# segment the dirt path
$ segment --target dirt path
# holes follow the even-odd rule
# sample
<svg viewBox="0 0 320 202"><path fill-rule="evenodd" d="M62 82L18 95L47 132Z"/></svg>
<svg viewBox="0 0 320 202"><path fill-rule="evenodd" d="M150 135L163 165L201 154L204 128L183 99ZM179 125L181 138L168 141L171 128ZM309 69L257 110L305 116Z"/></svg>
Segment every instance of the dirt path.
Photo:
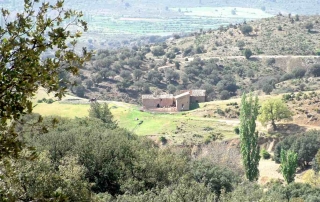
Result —
<svg viewBox="0 0 320 202"><path fill-rule="evenodd" d="M310 55L254 55L249 58L255 60L253 59L274 58L312 58L312 59L316 58L320 58L320 56ZM200 56L201 59L222 59L220 60L227 59L247 59L243 56L209 56L203 55L205 56ZM189 59L188 57L188 61L193 61L194 57L190 57ZM183 58L179 59L182 60L186 60Z"/></svg>
<svg viewBox="0 0 320 202"><path fill-rule="evenodd" d="M276 164L275 161L270 160L261 159L259 165L260 176L258 182L261 184L265 184L271 180L274 179L276 179L285 180L280 172L280 164ZM303 182L302 177L303 173L298 173L300 174L296 174L295 181L296 182Z"/></svg>

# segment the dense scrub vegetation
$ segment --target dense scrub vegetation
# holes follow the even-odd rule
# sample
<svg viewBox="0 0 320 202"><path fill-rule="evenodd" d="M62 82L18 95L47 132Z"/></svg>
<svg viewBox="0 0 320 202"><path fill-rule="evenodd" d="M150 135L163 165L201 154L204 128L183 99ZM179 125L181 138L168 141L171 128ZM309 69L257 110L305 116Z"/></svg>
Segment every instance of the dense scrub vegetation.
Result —
<svg viewBox="0 0 320 202"><path fill-rule="evenodd" d="M189 149L178 150L168 147L162 150L150 140L136 136L128 131L114 126L111 122L106 123L96 118L78 118L73 120L56 117L45 118L42 123L35 128L33 123L37 122L39 115L33 114L24 117L16 127L18 132L25 143L31 147L36 147L37 158L32 160L24 158L31 151L25 150L21 158L11 165L16 171L11 178L5 178L0 184L2 190L6 190L10 185L11 189L0 193L1 197L11 197L11 199L30 200L40 200L45 201L51 199L58 201L169 201L173 200L178 201L184 200L189 201L239 201L266 200L281 201L301 198L307 201L320 200L320 190L304 184L293 183L285 187L278 182L271 183L264 187L254 183L245 182L243 176L231 170L222 162L218 164L208 159L196 160L191 157ZM59 122L48 132L38 129L51 124L53 119ZM267 189L266 193L262 189Z"/></svg>
<svg viewBox="0 0 320 202"><path fill-rule="evenodd" d="M177 93L181 90L190 89L206 89L209 100L220 99L227 99L233 96L239 96L243 91L258 90L266 94L291 92L295 90L291 86L286 86L286 81L319 76L319 61L314 58L302 58L298 59L292 58L277 59L277 55L317 55L318 35L311 32L318 29L318 19L315 15L310 17L302 16L298 20L290 15L286 16L280 15L276 17L238 25L230 25L226 27L221 27L217 30L202 30L187 37L174 37L166 42L146 45L137 45L130 48L124 48L116 50L99 50L90 62L81 67L81 78L72 78L67 74L61 74L61 78L68 78L79 85L71 88L72 92L81 97L97 97L101 99L114 100L136 103L140 101L141 94L156 93ZM287 26L282 26L281 32L271 27L274 25L283 23ZM314 22L310 33L305 27L307 22ZM308 83L298 89L306 90L310 89ZM288 68L284 60L292 60ZM291 40L283 43L281 48L278 41ZM245 56L247 60L238 57L241 56ZM224 56L231 57L224 60ZM260 59L257 55L262 55Z"/></svg>

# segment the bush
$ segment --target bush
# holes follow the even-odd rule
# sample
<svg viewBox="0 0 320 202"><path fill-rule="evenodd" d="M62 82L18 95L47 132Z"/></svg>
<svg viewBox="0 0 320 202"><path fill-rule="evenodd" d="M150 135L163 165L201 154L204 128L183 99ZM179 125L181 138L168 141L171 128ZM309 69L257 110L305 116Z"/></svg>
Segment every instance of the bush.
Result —
<svg viewBox="0 0 320 202"><path fill-rule="evenodd" d="M264 149L261 150L261 155L263 159L269 159L271 157L270 153L267 153L269 152Z"/></svg>
<svg viewBox="0 0 320 202"><path fill-rule="evenodd" d="M319 77L320 75L320 64L316 64L312 66L310 70L310 73L315 77Z"/></svg>
<svg viewBox="0 0 320 202"><path fill-rule="evenodd" d="M243 25L240 29L243 34L245 35L249 35L253 30L252 26L248 25Z"/></svg>
<svg viewBox="0 0 320 202"><path fill-rule="evenodd" d="M234 128L234 133L238 135L240 134L240 130L238 126Z"/></svg>
<svg viewBox="0 0 320 202"><path fill-rule="evenodd" d="M295 77L294 76L294 75L290 73L285 73L287 74L282 75L280 79L280 81L284 81L289 80Z"/></svg>
<svg viewBox="0 0 320 202"><path fill-rule="evenodd" d="M310 30L313 29L313 23L309 22L305 25L305 27L308 31L308 32L312 31Z"/></svg>
<svg viewBox="0 0 320 202"><path fill-rule="evenodd" d="M176 87L174 85L170 84L167 86L168 93L169 92L171 94L175 93L176 91Z"/></svg>
<svg viewBox="0 0 320 202"><path fill-rule="evenodd" d="M271 65L275 64L276 60L275 62L275 58L268 58L267 61L267 65L269 66L273 66Z"/></svg>
<svg viewBox="0 0 320 202"><path fill-rule="evenodd" d="M262 91L268 95L272 92L274 88L273 87L271 84L266 83L262 88Z"/></svg>
<svg viewBox="0 0 320 202"><path fill-rule="evenodd" d="M153 48L152 51L151 51L154 56L161 56L165 55L165 52L162 46L157 46Z"/></svg>
<svg viewBox="0 0 320 202"><path fill-rule="evenodd" d="M74 89L75 94L80 97L84 97L85 91L85 87L81 85L79 86L75 86Z"/></svg>
<svg viewBox="0 0 320 202"><path fill-rule="evenodd" d="M277 163L280 163L280 158L281 150L283 149L287 151L287 150L291 150L297 153L298 155L298 165L302 168L304 168L310 164L317 153L319 149L320 142L320 138L319 137L320 131L313 130L311 131L306 132L302 135L288 136L276 145L274 153L274 158Z"/></svg>
<svg viewBox="0 0 320 202"><path fill-rule="evenodd" d="M51 104L55 101L51 98L47 100L47 104Z"/></svg>
<svg viewBox="0 0 320 202"><path fill-rule="evenodd" d="M245 42L241 40L240 39L237 43L237 48L238 46L241 51L245 45Z"/></svg>
<svg viewBox="0 0 320 202"><path fill-rule="evenodd" d="M250 49L246 49L244 52L244 55L246 59L249 59L252 55L253 54L251 50Z"/></svg>
<svg viewBox="0 0 320 202"><path fill-rule="evenodd" d="M296 68L292 70L292 74L293 74L295 78L301 78L305 76L306 72L306 70L302 68Z"/></svg>
<svg viewBox="0 0 320 202"><path fill-rule="evenodd" d="M227 90L223 90L220 94L220 99L222 100L226 100L230 98L230 95L228 91Z"/></svg>
<svg viewBox="0 0 320 202"><path fill-rule="evenodd" d="M159 139L159 140L164 146L167 142L167 139L165 137L161 136Z"/></svg>

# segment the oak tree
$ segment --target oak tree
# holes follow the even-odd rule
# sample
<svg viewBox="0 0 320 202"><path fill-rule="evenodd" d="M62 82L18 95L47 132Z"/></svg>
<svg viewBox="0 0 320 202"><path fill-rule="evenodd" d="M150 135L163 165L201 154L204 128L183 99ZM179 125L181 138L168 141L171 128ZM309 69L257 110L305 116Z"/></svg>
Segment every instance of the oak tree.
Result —
<svg viewBox="0 0 320 202"><path fill-rule="evenodd" d="M274 98L276 99L270 99L262 103L261 109L260 110L259 121L264 125L269 122L270 122L270 120L274 130L278 129L277 128L275 122L275 121L279 121L283 119L289 119L292 117L292 113L287 106L282 100L278 99Z"/></svg>
<svg viewBox="0 0 320 202"><path fill-rule="evenodd" d="M21 148L21 144L17 140L17 134L7 128L9 120L17 120L21 115L32 111L33 105L31 99L40 87L46 89L48 93L55 92L55 97L60 98L65 94L67 87L71 83L67 80L59 78L59 74L63 71L70 73L74 75L78 75L80 66L92 55L83 48L81 54L76 52L77 39L81 37L82 31L87 31L87 24L81 18L83 13L63 8L64 0L59 0L54 4L37 0L24 0L24 10L16 14L14 18L12 13L4 8L1 10L4 26L0 27L0 38L1 42L0 47L0 117L0 159L6 155L16 155ZM55 57L45 57L47 53L51 53Z"/></svg>

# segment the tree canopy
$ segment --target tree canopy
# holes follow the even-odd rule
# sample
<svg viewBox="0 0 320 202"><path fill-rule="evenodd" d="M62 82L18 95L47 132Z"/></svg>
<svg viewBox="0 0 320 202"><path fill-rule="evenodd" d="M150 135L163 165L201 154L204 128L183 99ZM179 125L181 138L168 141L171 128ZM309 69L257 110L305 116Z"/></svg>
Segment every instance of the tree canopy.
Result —
<svg viewBox="0 0 320 202"><path fill-rule="evenodd" d="M261 109L260 110L260 114L258 118L259 121L264 125L268 123L269 122L271 122L272 125L274 130L278 129L277 128L275 122L275 121L279 121L285 119L289 119L292 117L292 113L287 106L281 99L273 98L271 99L269 99L262 103Z"/></svg>
<svg viewBox="0 0 320 202"><path fill-rule="evenodd" d="M69 80L59 78L60 72L66 72L74 75L78 75L78 68L91 56L84 48L81 55L76 54L76 49L77 39L82 35L81 31L87 31L87 23L81 19L82 13L77 11L63 9L63 0L58 0L54 5L47 2L40 3L39 0L24 0L24 11L16 14L15 20L8 17L13 15L7 9L2 9L2 17L4 20L4 26L0 27L0 79L1 83L0 88L0 132L1 134L0 143L2 150L0 156L8 154L15 155L21 150L21 145L16 138L17 136L13 130L7 130L6 126L9 120L17 120L23 113L32 112L33 105L31 99L40 87L45 88L48 93L55 92L55 97L60 98L66 93L67 85L71 84ZM44 56L47 52L53 52L54 58Z"/></svg>

